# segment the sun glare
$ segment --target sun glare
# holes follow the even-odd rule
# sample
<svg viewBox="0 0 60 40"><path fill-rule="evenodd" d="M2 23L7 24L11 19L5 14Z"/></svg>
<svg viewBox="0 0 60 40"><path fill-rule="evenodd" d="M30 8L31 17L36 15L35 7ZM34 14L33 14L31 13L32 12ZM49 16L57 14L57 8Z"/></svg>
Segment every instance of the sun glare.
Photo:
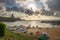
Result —
<svg viewBox="0 0 60 40"><path fill-rule="evenodd" d="M31 11L36 11L36 9L37 9L35 4L34 4L31 3L27 5L28 9L33 10Z"/></svg>

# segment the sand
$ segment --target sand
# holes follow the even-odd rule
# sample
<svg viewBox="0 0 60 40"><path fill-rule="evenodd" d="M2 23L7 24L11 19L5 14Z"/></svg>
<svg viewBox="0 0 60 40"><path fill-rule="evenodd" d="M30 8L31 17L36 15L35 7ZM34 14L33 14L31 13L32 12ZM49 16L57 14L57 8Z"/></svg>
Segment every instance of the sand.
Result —
<svg viewBox="0 0 60 40"><path fill-rule="evenodd" d="M30 31L31 32L35 33L36 31L45 32L46 32L48 37L49 37L49 40L60 40L60 28L41 28L39 29L36 28L32 29L27 29L29 35Z"/></svg>

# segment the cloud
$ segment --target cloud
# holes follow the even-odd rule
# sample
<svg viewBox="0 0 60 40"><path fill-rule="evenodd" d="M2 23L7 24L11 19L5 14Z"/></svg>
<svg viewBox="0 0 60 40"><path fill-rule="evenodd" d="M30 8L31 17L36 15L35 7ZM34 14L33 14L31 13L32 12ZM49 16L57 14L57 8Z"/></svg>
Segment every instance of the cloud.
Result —
<svg viewBox="0 0 60 40"><path fill-rule="evenodd" d="M31 2L31 3L34 3L37 6L38 9L41 9L42 11L43 12L43 10L47 11L48 14L50 14L51 11L53 14L54 12L60 11L60 0L24 0L24 2L22 2L22 0L19 0L19 1L9 0L9 2L6 1L8 5L8 3L11 2L11 4L13 4L13 5L10 5L10 6L13 6L15 2L16 2L15 6L17 6L17 7L22 7L21 5L23 5L23 7L28 5L27 4ZM3 0L2 1L0 0L0 2L4 2L5 0L4 1ZM23 5L23 3L25 4ZM18 4L18 5L17 5ZM8 6L9 6L9 5Z"/></svg>
<svg viewBox="0 0 60 40"><path fill-rule="evenodd" d="M49 8L56 11L60 11L60 0L49 0L45 3L48 5L48 9Z"/></svg>
<svg viewBox="0 0 60 40"><path fill-rule="evenodd" d="M60 0L40 0L43 4L44 6L41 11L42 11L43 14L50 15L48 14L53 15L54 15L55 12L57 14L54 16L57 16L59 15L60 17L60 11L59 13L60 9Z"/></svg>
<svg viewBox="0 0 60 40"><path fill-rule="evenodd" d="M0 0L0 3L5 3L7 1L5 0Z"/></svg>
<svg viewBox="0 0 60 40"><path fill-rule="evenodd" d="M37 7L40 9L44 7L44 4L40 1L42 0L34 0Z"/></svg>
<svg viewBox="0 0 60 40"><path fill-rule="evenodd" d="M28 2L33 2L38 8L43 8L44 6L45 10L53 9L52 10L60 10L60 0L24 0L25 1L24 4L27 4ZM8 0L8 1L7 0L0 0L0 2L7 2L8 5L10 3L10 4L14 4L15 2L14 0ZM20 2L18 1L19 3L22 4L22 0L20 0ZM17 2L17 1L16 1ZM11 3L10 2L11 2ZM20 2L21 2L21 3Z"/></svg>

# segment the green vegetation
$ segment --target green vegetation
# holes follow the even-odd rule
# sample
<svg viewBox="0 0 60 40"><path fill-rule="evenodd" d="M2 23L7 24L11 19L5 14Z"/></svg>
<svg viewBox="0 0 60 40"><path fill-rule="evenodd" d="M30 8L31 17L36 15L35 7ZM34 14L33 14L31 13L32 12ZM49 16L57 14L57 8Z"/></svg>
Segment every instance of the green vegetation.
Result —
<svg viewBox="0 0 60 40"><path fill-rule="evenodd" d="M0 22L0 37L3 37L5 33L6 25L5 24Z"/></svg>
<svg viewBox="0 0 60 40"><path fill-rule="evenodd" d="M11 31L5 30L6 26L5 24L0 22L0 40L35 40L37 38L29 36L25 34L23 35L22 35L18 33L14 33Z"/></svg>
<svg viewBox="0 0 60 40"><path fill-rule="evenodd" d="M34 38L37 39L34 37L35 38L25 35L17 34L19 33L14 33L10 31L7 31L6 29L5 36L1 38L0 39L7 40L34 40Z"/></svg>

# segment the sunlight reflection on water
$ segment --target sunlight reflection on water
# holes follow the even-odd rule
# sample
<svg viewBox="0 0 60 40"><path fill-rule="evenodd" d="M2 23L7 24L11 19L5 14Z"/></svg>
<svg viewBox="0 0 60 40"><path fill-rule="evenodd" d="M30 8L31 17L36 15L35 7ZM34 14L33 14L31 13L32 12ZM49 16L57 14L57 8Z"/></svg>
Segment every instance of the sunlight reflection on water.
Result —
<svg viewBox="0 0 60 40"><path fill-rule="evenodd" d="M22 25L26 26L31 25L32 28L32 26L37 27L35 26L44 27L52 27L54 26L48 23L40 23L40 21L17 21L15 22L3 22L8 26L16 26L14 25L18 26Z"/></svg>

